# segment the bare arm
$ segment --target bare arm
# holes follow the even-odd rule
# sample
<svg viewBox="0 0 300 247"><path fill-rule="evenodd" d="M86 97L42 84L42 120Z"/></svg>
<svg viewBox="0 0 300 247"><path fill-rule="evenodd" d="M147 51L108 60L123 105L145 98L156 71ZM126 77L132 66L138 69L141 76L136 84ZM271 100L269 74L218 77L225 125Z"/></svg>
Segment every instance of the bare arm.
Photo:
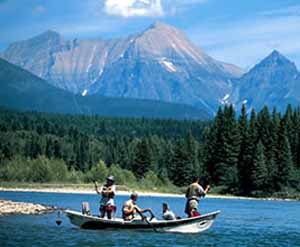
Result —
<svg viewBox="0 0 300 247"><path fill-rule="evenodd" d="M142 213L148 212L152 213L152 209L151 208L141 209L140 208L136 208L137 210L138 211Z"/></svg>
<svg viewBox="0 0 300 247"><path fill-rule="evenodd" d="M210 189L210 185L208 184L205 189L204 191L206 195L208 193Z"/></svg>
<svg viewBox="0 0 300 247"><path fill-rule="evenodd" d="M101 192L98 187L98 185L96 181L95 182L94 180L95 190L97 194L101 194Z"/></svg>
<svg viewBox="0 0 300 247"><path fill-rule="evenodd" d="M198 190L198 196L201 197L205 197L205 196L208 192L210 188L210 185L207 185L205 189L201 188L203 187L199 185Z"/></svg>

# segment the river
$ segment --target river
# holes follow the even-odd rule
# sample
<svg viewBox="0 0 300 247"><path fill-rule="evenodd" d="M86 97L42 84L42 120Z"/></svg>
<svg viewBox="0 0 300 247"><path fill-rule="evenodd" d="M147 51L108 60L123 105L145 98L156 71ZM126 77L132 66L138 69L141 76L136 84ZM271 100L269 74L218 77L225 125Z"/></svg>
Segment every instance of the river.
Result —
<svg viewBox="0 0 300 247"><path fill-rule="evenodd" d="M63 223L59 226L55 225L56 213L41 215L8 216L0 218L0 247L12 246L16 247L43 246L47 247L72 246L102 247L107 246L159 246L163 247L204 246L219 246L223 247L242 246L270 246L275 247L300 246L300 202L251 200L225 199L218 199L206 198L201 201L200 206L201 214L221 209L221 213L217 218L213 226L208 231L198 234L178 234L147 232L119 231L102 231L82 230L71 225L66 217L62 217ZM80 210L82 201L89 201L93 213L97 214L99 197L97 195L81 194L45 193L23 192L0 192L0 198L10 200L54 205L58 207ZM151 207L159 219L161 212L161 202L168 202L174 212L178 215L183 216L184 204L184 198L158 197L144 197L140 196L138 202L141 207ZM128 197L124 196L117 196L116 201L119 214L122 203Z"/></svg>

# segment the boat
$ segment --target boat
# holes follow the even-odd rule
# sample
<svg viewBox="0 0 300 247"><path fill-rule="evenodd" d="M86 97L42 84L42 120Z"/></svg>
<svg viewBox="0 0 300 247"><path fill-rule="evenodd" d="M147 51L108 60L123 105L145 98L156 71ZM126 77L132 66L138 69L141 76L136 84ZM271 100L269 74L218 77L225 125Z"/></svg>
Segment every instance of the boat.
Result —
<svg viewBox="0 0 300 247"><path fill-rule="evenodd" d="M102 230L106 229L113 230L118 230L122 229L127 230L135 230L148 231L163 232L186 233L197 233L202 232L210 228L220 211L217 211L201 215L196 217L179 219L173 220L159 220L155 218L151 219L139 217L129 221L125 221L121 218L117 218L111 219L101 218L97 216L82 214L81 212L70 210L66 210L65 212L71 223L83 229L89 229Z"/></svg>

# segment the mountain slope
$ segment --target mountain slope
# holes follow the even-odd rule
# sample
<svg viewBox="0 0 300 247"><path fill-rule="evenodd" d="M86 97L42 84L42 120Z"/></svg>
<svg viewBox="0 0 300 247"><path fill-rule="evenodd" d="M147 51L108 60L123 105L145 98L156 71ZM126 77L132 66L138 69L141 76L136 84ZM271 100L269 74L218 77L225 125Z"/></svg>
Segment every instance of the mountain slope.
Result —
<svg viewBox="0 0 300 247"><path fill-rule="evenodd" d="M280 110L284 110L289 102L294 105L298 105L300 102L300 74L294 64L277 51L273 51L272 53L239 79L236 83L239 85L232 96L234 101L240 107L244 102L250 108L260 109L265 105L271 107L275 106Z"/></svg>
<svg viewBox="0 0 300 247"><path fill-rule="evenodd" d="M231 91L232 87L230 79L238 77L242 74L241 70L235 66L217 61L210 57L190 42L182 32L171 26L157 22L141 33L121 39L109 40L78 40L66 41L57 33L49 31L29 40L13 43L2 55L5 59L30 71L36 75L45 79L55 86L75 93L92 94L97 94L106 96L160 100L169 102L186 103L214 112L222 98Z"/></svg>
<svg viewBox="0 0 300 247"><path fill-rule="evenodd" d="M173 27L160 23L155 23L145 31L130 39L130 44L117 60L112 63L107 64L100 78L90 87L89 92L103 95L153 99L162 100L170 102L183 102L214 112L218 105L218 99L222 97L231 90L231 83L227 81L234 76L225 65L213 59L197 48L187 39L183 33Z"/></svg>
<svg viewBox="0 0 300 247"><path fill-rule="evenodd" d="M106 116L141 117L161 118L192 119L206 119L210 116L205 112L190 106L178 104L171 104L157 101L114 98L109 98L95 95L84 97L80 95L75 96L71 93L65 91L54 87L42 79L35 76L29 72L14 65L0 58L0 105L12 108L24 110L33 110L43 112L82 114L96 114Z"/></svg>

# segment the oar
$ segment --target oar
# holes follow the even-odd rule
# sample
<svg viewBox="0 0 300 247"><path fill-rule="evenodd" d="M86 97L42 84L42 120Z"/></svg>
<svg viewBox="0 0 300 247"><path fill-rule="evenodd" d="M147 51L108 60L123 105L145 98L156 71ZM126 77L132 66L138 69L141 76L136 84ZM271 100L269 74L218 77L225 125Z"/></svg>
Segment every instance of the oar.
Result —
<svg viewBox="0 0 300 247"><path fill-rule="evenodd" d="M150 227L151 225L151 227L155 232L159 232L158 231L153 225L147 218L147 217L142 214L142 212L140 212L136 207L136 210L141 217L143 221L144 220ZM155 217L152 211L148 211L151 213L151 219L153 219Z"/></svg>

